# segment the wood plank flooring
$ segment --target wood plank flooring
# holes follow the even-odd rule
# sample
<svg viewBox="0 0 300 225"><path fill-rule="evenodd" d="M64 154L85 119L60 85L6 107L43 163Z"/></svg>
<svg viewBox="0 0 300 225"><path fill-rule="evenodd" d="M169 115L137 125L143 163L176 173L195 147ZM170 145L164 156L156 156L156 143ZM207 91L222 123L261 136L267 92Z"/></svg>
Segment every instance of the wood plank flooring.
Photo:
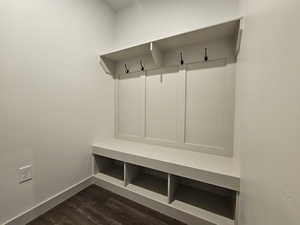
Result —
<svg viewBox="0 0 300 225"><path fill-rule="evenodd" d="M187 225L159 213L113 193L98 187L96 185L92 185L56 207L30 223L27 225Z"/></svg>

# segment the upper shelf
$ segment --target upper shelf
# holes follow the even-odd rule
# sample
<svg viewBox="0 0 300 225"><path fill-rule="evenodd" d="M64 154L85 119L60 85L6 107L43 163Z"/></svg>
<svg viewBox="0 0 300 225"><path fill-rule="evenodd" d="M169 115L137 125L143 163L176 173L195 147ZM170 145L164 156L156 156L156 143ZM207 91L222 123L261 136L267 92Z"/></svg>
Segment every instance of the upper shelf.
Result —
<svg viewBox="0 0 300 225"><path fill-rule="evenodd" d="M182 52L184 56L184 64L194 62L196 58L204 61L204 53L203 48L207 48L210 52L209 46L216 45L222 41L226 40L229 47L226 53L222 50L221 54L217 54L209 52L212 60L212 55L216 56L213 58L221 58L236 57L239 49L241 30L241 18L233 20L181 34L150 42L124 49L109 52L100 56L100 62L107 74L113 75L126 73L127 68L131 72L141 72L144 66L144 70L148 70L157 69L165 66L180 65L180 61L178 58ZM196 56L192 53L196 46L199 53L201 49L201 55ZM171 60L166 58L171 58L175 55ZM212 51L216 52L216 50L210 50Z"/></svg>

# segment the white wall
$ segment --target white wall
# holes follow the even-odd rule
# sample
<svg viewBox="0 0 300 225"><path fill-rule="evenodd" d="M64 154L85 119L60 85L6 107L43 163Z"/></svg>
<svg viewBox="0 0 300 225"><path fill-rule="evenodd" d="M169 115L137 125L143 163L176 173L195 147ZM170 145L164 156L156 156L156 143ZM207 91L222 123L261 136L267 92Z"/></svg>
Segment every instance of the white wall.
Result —
<svg viewBox="0 0 300 225"><path fill-rule="evenodd" d="M240 153L242 183L241 187L242 195L242 206L241 225L299 225L300 217L299 213L300 205L300 181L299 177L300 165L299 161L300 157L300 74L299 57L300 47L299 43L300 37L299 25L300 17L299 11L300 2L296 0L242 0L241 7L246 19L245 28L237 75L238 96L237 103L239 122L237 133L239 135L238 146Z"/></svg>
<svg viewBox="0 0 300 225"><path fill-rule="evenodd" d="M120 48L135 44L153 40L203 27L213 24L219 23L234 18L237 14L238 4L238 0L162 0L141 0L130 6L117 12L114 40L114 44L115 48Z"/></svg>
<svg viewBox="0 0 300 225"><path fill-rule="evenodd" d="M113 83L110 77L104 74L98 63L98 53L111 43L111 38L114 14L101 0L29 0L25 1L13 0L0 0L0 7L0 164L0 224L40 202L91 175L90 146L95 136L111 136L113 132ZM17 177L18 167L33 163L34 173L34 181L19 185Z"/></svg>

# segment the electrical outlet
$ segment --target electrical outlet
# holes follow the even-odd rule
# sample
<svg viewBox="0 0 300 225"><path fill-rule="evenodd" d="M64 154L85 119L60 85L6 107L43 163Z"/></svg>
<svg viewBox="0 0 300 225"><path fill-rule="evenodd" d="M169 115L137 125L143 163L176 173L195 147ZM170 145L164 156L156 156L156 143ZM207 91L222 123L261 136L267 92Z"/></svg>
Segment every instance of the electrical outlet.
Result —
<svg viewBox="0 0 300 225"><path fill-rule="evenodd" d="M27 165L29 166L26 166L19 168L19 181L20 185L22 183L28 182L26 181L32 180L32 165Z"/></svg>

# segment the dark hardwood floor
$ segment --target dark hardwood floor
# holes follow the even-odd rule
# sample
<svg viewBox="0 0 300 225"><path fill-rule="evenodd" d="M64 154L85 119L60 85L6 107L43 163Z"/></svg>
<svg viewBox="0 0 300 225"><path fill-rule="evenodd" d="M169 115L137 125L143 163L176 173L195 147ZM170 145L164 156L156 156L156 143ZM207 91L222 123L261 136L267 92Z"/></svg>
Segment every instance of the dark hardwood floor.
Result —
<svg viewBox="0 0 300 225"><path fill-rule="evenodd" d="M180 222L136 203L94 185L92 185L56 207L30 223L27 225L186 225Z"/></svg>

